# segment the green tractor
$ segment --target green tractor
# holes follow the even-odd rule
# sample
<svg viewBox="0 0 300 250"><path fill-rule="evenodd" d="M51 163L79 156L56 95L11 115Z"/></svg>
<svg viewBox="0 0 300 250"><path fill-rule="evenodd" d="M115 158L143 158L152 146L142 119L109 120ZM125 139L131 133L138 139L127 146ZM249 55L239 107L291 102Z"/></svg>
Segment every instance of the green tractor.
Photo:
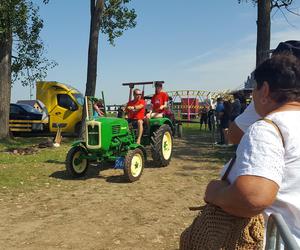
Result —
<svg viewBox="0 0 300 250"><path fill-rule="evenodd" d="M86 173L90 162L115 162L114 168L123 168L125 178L130 182L136 181L141 177L147 157L146 146L150 146L153 160L156 166L163 167L168 166L172 158L173 144L173 136L175 133L175 127L171 119L166 117L160 118L151 118L149 121L149 132L142 137L141 144L136 144L136 130L129 124L127 120L123 118L107 117L99 117L95 118L88 115L85 126L85 135L83 139L74 143L68 153L66 159L66 168L68 173L73 177L83 177ZM87 106L88 113L92 112L91 104ZM130 85L130 92L134 88Z"/></svg>

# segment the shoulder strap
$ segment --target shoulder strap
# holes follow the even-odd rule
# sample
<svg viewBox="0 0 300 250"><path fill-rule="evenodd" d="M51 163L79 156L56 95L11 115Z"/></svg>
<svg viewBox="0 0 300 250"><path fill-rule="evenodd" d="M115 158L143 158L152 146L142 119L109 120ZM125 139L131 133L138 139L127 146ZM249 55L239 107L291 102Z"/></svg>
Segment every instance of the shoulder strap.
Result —
<svg viewBox="0 0 300 250"><path fill-rule="evenodd" d="M284 148L285 146L284 138L281 131L276 123L270 119L266 118L262 118L258 120L262 120L272 125L273 125L273 126L276 130L281 138L283 145Z"/></svg>
<svg viewBox="0 0 300 250"><path fill-rule="evenodd" d="M273 121L267 118L262 118L258 120L262 120L272 125L273 125L273 126L276 130L281 138L283 144L283 148L285 146L284 139L282 133L277 124ZM236 155L235 153L230 162L230 163L221 179L222 180L226 180L229 174L229 173L231 170L236 159Z"/></svg>
<svg viewBox="0 0 300 250"><path fill-rule="evenodd" d="M236 153L235 153L230 162L229 165L226 170L224 174L221 179L222 180L226 180L229 174L230 170L231 170L236 159Z"/></svg>

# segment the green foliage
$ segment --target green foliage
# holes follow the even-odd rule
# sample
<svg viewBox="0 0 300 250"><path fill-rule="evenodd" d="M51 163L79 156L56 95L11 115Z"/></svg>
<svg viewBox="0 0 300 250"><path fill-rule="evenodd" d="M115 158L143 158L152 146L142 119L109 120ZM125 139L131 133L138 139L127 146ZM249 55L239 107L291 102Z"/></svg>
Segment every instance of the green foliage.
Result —
<svg viewBox="0 0 300 250"><path fill-rule="evenodd" d="M126 5L132 0L105 0L104 6L105 5L102 17L100 28L101 32L108 35L108 40L110 44L114 45L114 40L122 35L125 30L136 27L136 21L135 21L137 16L134 9L129 9Z"/></svg>
<svg viewBox="0 0 300 250"><path fill-rule="evenodd" d="M45 54L44 45L40 37L40 33L43 26L43 22L38 13L39 9L31 0L8 0L0 2L0 37L6 37L11 34L13 38L12 67L12 80L13 82L17 80L21 81L23 86L31 84L37 80L43 80L46 76L47 68L55 67L56 63L47 59L43 55ZM44 0L45 3L48 2Z"/></svg>

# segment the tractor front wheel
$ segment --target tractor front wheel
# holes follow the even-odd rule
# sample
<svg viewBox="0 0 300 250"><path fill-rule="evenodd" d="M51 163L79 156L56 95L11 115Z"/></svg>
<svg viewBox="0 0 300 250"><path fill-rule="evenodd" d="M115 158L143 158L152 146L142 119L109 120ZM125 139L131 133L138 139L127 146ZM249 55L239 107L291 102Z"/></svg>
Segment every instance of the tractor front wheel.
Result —
<svg viewBox="0 0 300 250"><path fill-rule="evenodd" d="M138 180L141 176L144 168L145 158L143 153L141 149L137 148L136 149L128 151L127 155L125 157L124 171L124 175L129 182L133 182Z"/></svg>
<svg viewBox="0 0 300 250"><path fill-rule="evenodd" d="M87 152L81 147L79 146L75 146L77 147L72 147L69 151L66 158L66 169L69 175L76 178L81 177L85 175L88 168L89 163L88 159L87 159L83 157L87 156Z"/></svg>
<svg viewBox="0 0 300 250"><path fill-rule="evenodd" d="M169 125L165 124L158 129L154 132L152 137L151 138L151 149L152 157L156 165L163 167L169 165L172 156L173 146L173 140L172 131Z"/></svg>

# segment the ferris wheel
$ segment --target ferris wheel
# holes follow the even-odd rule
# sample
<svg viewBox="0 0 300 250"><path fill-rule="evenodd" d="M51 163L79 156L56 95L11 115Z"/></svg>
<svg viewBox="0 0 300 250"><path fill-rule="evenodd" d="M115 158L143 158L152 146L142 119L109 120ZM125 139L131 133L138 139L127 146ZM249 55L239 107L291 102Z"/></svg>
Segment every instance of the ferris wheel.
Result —
<svg viewBox="0 0 300 250"><path fill-rule="evenodd" d="M185 117L189 120L192 118L197 118L201 109L205 107L213 106L216 101L217 97L222 97L224 99L230 99L231 97L230 90L218 91L193 90L192 90L178 90L174 91L166 91L171 98L171 102L172 110L176 113L178 117Z"/></svg>
<svg viewBox="0 0 300 250"><path fill-rule="evenodd" d="M208 99L216 99L219 97L226 98L230 98L230 90L216 91L196 90L177 90L173 91L167 91L168 95L175 101L177 97L177 99L186 98L197 98L201 101L204 101Z"/></svg>

